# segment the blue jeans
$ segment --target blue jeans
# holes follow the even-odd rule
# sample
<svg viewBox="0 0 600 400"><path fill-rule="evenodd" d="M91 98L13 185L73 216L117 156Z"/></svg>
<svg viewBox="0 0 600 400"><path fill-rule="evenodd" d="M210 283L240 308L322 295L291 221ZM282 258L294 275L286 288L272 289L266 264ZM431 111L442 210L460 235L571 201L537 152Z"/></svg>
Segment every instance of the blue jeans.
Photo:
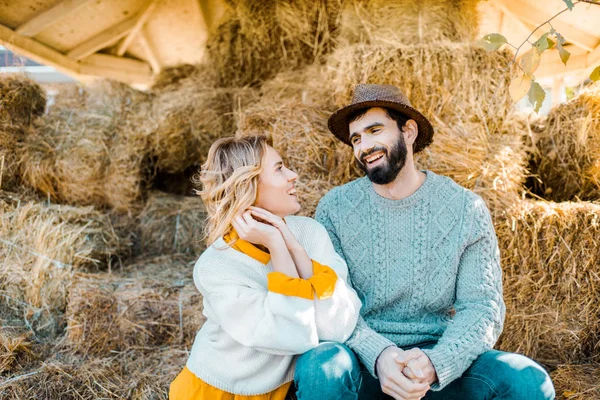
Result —
<svg viewBox="0 0 600 400"><path fill-rule="evenodd" d="M544 369L532 360L522 355L491 350L478 357L461 377L452 382L440 391L429 391L424 399L433 400L525 399L527 400L555 399L555 392L550 377ZM381 391L379 380L372 376L359 361L354 353L345 345L333 342L323 342L318 347L299 356L296 365L295 379L296 393L298 400L316 399L321 400L363 399L368 400L393 399ZM410 346L422 348L432 347L434 343L422 346Z"/></svg>

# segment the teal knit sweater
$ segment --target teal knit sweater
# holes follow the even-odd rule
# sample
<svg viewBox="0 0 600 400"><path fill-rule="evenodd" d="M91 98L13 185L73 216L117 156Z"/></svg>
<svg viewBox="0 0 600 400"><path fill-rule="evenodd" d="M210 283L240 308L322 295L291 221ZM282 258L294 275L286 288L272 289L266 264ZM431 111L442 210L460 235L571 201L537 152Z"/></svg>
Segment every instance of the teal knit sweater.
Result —
<svg viewBox="0 0 600 400"><path fill-rule="evenodd" d="M434 366L438 377L438 382L432 386L432 390L440 390L462 374L479 355L493 347L502 330L505 313L505 307L502 296L502 281L497 240L488 209L481 198L448 178L426 170L426 179L417 191L405 199L391 200L377 194L368 178L364 177L333 189L320 201L315 218L326 227L336 250L347 262L351 281L363 303L356 329L346 344L356 352L362 362L373 375L377 357L388 346L410 347L428 341L436 341L437 345L425 351Z"/></svg>

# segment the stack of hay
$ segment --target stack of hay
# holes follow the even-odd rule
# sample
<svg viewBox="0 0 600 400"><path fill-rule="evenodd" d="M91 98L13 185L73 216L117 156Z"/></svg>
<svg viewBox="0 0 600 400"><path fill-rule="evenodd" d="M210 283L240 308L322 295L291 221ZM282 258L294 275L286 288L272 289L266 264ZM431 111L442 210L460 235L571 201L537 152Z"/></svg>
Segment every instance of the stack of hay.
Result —
<svg viewBox="0 0 600 400"><path fill-rule="evenodd" d="M149 97L143 93L114 82L101 82L88 89L74 87L70 92L59 94L48 115L37 123L34 134L28 136L24 144L20 162L21 172L25 183L56 202L75 205L94 205L98 207L109 207L119 211L126 211L141 198L144 179L144 163L147 151L147 139L141 130L135 126L144 115L148 113Z"/></svg>
<svg viewBox="0 0 600 400"><path fill-rule="evenodd" d="M0 80L0 190L15 190L20 184L18 169L19 164L18 155L22 142L30 135L32 130L31 126L36 118L44 113L46 102L45 94L41 87L34 82L24 77L18 76L9 76Z"/></svg>
<svg viewBox="0 0 600 400"><path fill-rule="evenodd" d="M596 83L573 99L551 110L550 114L539 123L534 125L534 152L531 158L531 171L539 180L535 179L533 190L539 195L554 201L567 201L575 199L594 201L600 200L600 84Z"/></svg>

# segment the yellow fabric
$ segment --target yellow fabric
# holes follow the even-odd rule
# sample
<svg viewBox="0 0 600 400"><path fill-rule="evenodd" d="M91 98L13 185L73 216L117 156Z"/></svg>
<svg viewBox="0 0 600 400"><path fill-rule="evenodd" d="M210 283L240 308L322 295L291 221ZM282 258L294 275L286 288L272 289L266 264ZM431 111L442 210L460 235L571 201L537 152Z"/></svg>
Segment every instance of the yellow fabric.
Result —
<svg viewBox="0 0 600 400"><path fill-rule="evenodd" d="M248 396L232 394L221 390L206 383L196 376L186 366L170 385L169 400L284 400L287 394L292 382L289 382L266 394Z"/></svg>
<svg viewBox="0 0 600 400"><path fill-rule="evenodd" d="M282 295L299 297L311 300L314 300L314 290L310 281L303 279L290 277L280 272L272 272L267 274L268 282L268 290L272 292L282 294Z"/></svg>
<svg viewBox="0 0 600 400"><path fill-rule="evenodd" d="M260 249L253 244L240 238L238 236L236 231L232 229L232 231L224 236L223 240L227 243L231 242L232 240L236 240L232 247L233 248L241 252L250 256L263 264L268 264L271 258L270 254Z"/></svg>
<svg viewBox="0 0 600 400"><path fill-rule="evenodd" d="M311 300L314 299L315 292L319 299L325 299L330 298L333 294L337 280L337 275L335 271L329 267L312 260L313 268L313 275L310 279L292 278L280 272L272 272L267 275L268 281L268 290L272 292L284 295L299 297ZM234 240L233 248L251 257L264 264L268 264L271 258L270 254L261 250L253 244L249 242L239 238L236 231L232 229L231 232L224 236L224 240L228 243Z"/></svg>
<svg viewBox="0 0 600 400"><path fill-rule="evenodd" d="M312 259L313 267L313 276L308 279L318 298L322 300L332 297L338 277L334 270L328 266L323 265Z"/></svg>

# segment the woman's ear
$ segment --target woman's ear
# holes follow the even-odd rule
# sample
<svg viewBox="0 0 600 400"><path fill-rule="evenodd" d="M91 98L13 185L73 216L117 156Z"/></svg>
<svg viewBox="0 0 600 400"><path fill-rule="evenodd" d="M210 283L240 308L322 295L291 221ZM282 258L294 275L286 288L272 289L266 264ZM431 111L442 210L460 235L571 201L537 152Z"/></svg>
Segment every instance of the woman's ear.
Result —
<svg viewBox="0 0 600 400"><path fill-rule="evenodd" d="M404 125L402 130L407 147L412 147L418 135L418 126L417 124L414 120L410 119Z"/></svg>

